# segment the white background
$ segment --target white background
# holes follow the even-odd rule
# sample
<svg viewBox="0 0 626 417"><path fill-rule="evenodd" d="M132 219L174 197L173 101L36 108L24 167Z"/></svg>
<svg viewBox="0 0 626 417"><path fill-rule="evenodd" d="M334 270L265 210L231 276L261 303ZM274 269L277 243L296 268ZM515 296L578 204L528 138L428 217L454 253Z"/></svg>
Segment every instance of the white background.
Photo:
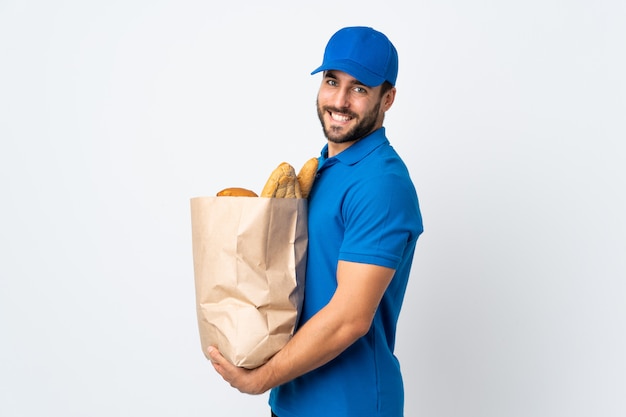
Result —
<svg viewBox="0 0 626 417"><path fill-rule="evenodd" d="M349 1L325 3L167 0L57 1L0 0L0 416L268 416L267 395L253 397L238 393L219 378L201 352L196 322L191 251L189 199L235 185L259 190L274 167L285 159L297 167L318 153L325 142L313 107L320 78L308 73L320 64L326 40L343 25L370 25L386 33L398 47L400 58L397 99L386 120L389 139L408 164L421 200L425 229L418 246L399 329L397 350L405 375L407 417L626 416L626 160L622 142L626 139L625 3L617 0L443 1Z"/></svg>

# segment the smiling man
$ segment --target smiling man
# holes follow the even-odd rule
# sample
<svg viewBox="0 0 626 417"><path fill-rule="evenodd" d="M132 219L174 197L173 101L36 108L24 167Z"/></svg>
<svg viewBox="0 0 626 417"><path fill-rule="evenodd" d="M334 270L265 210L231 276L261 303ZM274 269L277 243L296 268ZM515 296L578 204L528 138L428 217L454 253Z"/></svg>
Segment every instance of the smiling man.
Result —
<svg viewBox="0 0 626 417"><path fill-rule="evenodd" d="M351 144L382 126L385 112L390 108L395 98L395 89L389 84L375 88L369 88L360 81L346 73L334 70L327 70L324 74L324 81L319 91L317 103L318 109L318 115L323 126L325 134L333 151L333 155L340 152Z"/></svg>
<svg viewBox="0 0 626 417"><path fill-rule="evenodd" d="M423 230L417 195L406 166L387 140L383 120L395 100L398 58L396 49L384 34L368 27L347 27L336 32L327 43L322 64L312 74L324 72L317 99L317 110L327 141L322 150L316 180L309 196L309 241L304 303L297 331L289 343L263 366L250 370L236 367L226 361L215 348L208 348L213 366L226 381L243 393L258 394L272 389L269 400L273 417L403 417L404 391L399 362L394 354L396 327L403 301L417 240Z"/></svg>

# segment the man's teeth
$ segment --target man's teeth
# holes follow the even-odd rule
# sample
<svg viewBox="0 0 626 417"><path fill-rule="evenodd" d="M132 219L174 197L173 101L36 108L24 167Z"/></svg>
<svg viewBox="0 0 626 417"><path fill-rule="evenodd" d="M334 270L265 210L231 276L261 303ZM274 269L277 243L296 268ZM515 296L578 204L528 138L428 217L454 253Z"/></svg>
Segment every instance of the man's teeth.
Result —
<svg viewBox="0 0 626 417"><path fill-rule="evenodd" d="M343 116L338 114L332 113L331 112L331 116L333 120L340 122L345 122L351 119L350 118L349 116Z"/></svg>

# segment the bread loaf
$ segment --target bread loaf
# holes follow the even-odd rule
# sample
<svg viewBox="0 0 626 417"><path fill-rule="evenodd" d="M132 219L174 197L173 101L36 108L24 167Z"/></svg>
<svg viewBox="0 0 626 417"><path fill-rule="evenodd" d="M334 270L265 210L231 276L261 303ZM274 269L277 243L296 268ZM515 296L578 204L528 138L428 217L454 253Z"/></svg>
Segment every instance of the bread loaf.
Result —
<svg viewBox="0 0 626 417"><path fill-rule="evenodd" d="M301 192L302 198L308 198L310 192L317 172L318 166L318 158L315 157L308 160L302 167L297 176Z"/></svg>
<svg viewBox="0 0 626 417"><path fill-rule="evenodd" d="M260 195L261 197L272 198L301 198L300 186L293 166L286 162L282 162L273 170L264 187Z"/></svg>
<svg viewBox="0 0 626 417"><path fill-rule="evenodd" d="M310 158L302 167L297 176L293 166L286 162L282 162L273 170L264 187L260 195L261 197L272 198L308 198L318 169L318 158ZM256 197L260 196L253 191L245 188L237 187L229 187L218 192L216 196L233 196Z"/></svg>

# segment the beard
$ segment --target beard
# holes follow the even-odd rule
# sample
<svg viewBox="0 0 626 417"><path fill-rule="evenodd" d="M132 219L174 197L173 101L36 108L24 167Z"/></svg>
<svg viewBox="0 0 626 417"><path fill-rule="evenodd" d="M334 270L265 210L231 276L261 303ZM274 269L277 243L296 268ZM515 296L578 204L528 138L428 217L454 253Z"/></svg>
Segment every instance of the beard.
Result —
<svg viewBox="0 0 626 417"><path fill-rule="evenodd" d="M341 143L354 142L362 138L373 131L377 123L380 106L380 102L369 112L359 119L358 115L345 108L341 109L328 106L321 108L318 101L317 106L318 117L322 125L324 134L329 141L335 143ZM325 124L324 116L328 111L332 112L345 114L354 119L357 119L357 123L349 130L343 132L343 128Z"/></svg>

